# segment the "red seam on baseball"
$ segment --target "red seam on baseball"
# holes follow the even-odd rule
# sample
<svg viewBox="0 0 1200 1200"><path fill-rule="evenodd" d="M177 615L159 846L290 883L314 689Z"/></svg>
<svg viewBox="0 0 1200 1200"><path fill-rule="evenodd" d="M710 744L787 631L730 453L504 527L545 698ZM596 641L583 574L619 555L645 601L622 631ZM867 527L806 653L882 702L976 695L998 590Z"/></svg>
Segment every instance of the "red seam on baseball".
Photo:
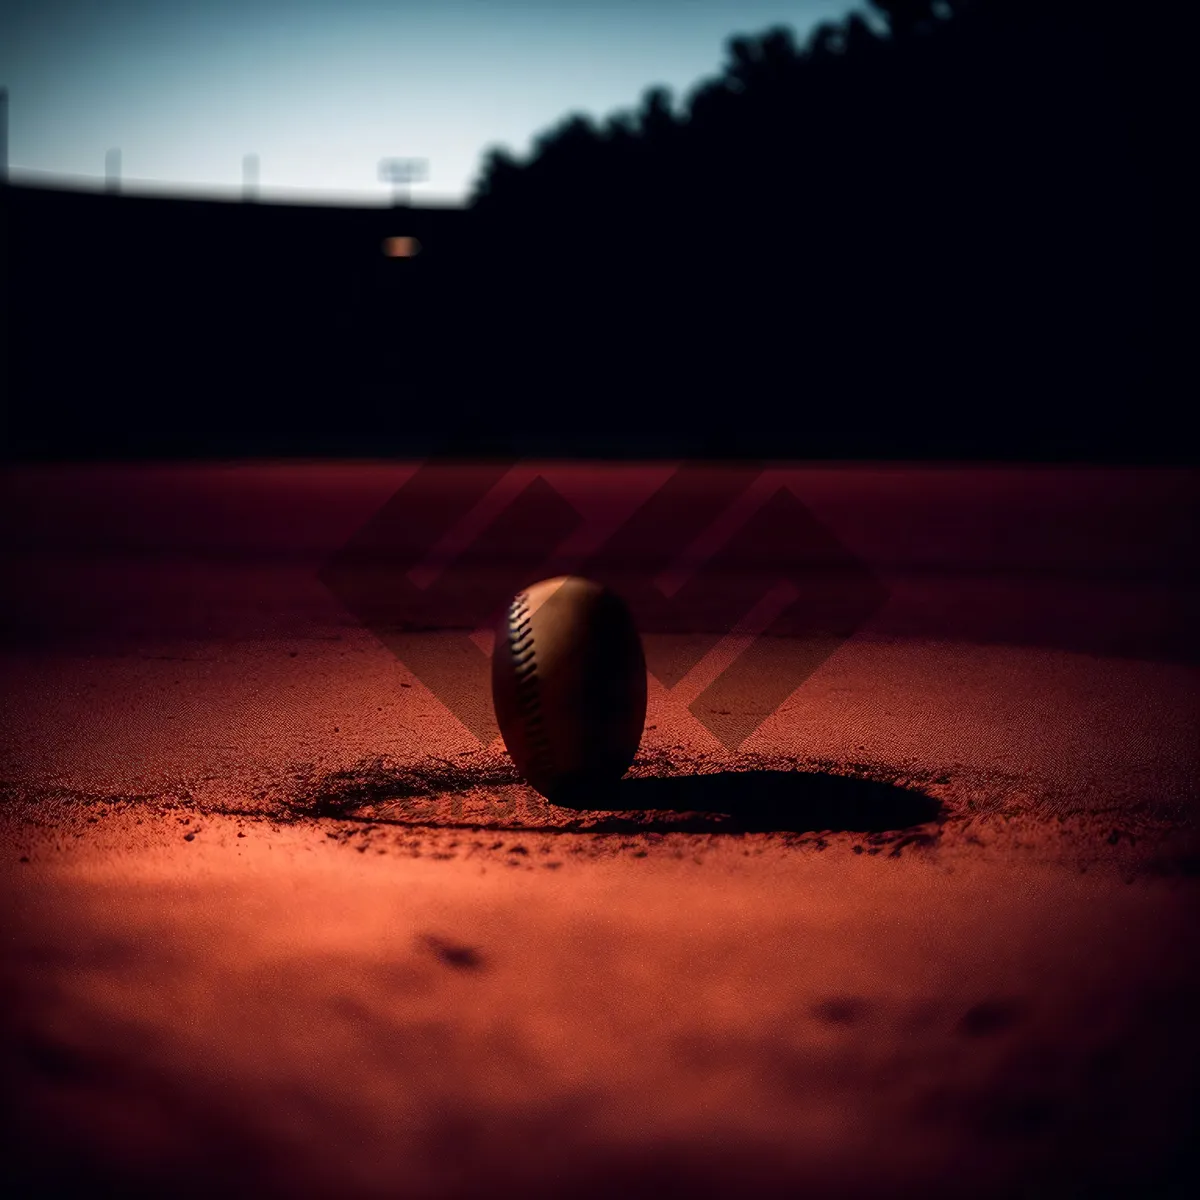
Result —
<svg viewBox="0 0 1200 1200"><path fill-rule="evenodd" d="M535 772L543 771L549 779L553 774L549 743L545 733L538 683L536 654L533 635L532 618L528 611L528 596L523 593L512 602L509 613L509 648L514 660L517 708L520 718L523 732L532 752L531 769ZM518 652L517 646L524 641L526 645Z"/></svg>

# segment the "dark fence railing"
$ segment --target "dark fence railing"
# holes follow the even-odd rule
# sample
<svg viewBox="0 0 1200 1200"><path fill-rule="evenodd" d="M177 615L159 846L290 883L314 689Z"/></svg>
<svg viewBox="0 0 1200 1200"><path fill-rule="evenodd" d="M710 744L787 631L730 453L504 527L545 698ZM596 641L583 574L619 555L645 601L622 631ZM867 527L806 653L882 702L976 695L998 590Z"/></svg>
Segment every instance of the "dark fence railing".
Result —
<svg viewBox="0 0 1200 1200"><path fill-rule="evenodd" d="M464 210L344 210L108 196L9 186L0 190L4 210L7 397L5 451L10 458L186 456L503 454L623 457L924 458L1176 459L1185 452L1155 365L1150 302L1153 272L1136 227L1116 231L1088 258L1078 231L1063 231L1050 216L1005 231L963 215L911 230L905 242L872 241L847 219L798 212L793 232L754 217L753 196L732 208L680 207L668 219L628 211L605 225L562 208L551 216ZM388 258L382 246L391 235L416 238L415 257Z"/></svg>

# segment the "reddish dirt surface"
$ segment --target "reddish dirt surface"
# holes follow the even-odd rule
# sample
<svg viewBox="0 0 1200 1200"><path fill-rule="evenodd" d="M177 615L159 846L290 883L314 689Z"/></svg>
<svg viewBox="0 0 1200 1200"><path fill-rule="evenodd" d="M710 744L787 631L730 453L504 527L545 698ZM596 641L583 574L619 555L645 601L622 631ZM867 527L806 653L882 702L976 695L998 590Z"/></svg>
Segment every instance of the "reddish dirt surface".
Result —
<svg viewBox="0 0 1200 1200"><path fill-rule="evenodd" d="M1198 730L1194 477L1181 472L849 467L782 471L781 478L888 586L887 604L770 713L761 700L806 651L796 638L773 638L765 669L719 694L729 719L762 723L734 750L702 703L729 643L669 690L653 679L643 750L608 812L555 809L520 783L497 740L478 740L405 664L462 658L462 633L426 628L386 645L342 610L313 573L412 473L385 465L45 468L11 471L5 482L6 629L0 709L0 1061L5 1109L2 1160L18 1194L342 1197L528 1195L1189 1196L1200 1179L1194 1136L1200 1126ZM668 469L546 467L595 530L636 506ZM646 634L648 653L669 657L679 632Z"/></svg>

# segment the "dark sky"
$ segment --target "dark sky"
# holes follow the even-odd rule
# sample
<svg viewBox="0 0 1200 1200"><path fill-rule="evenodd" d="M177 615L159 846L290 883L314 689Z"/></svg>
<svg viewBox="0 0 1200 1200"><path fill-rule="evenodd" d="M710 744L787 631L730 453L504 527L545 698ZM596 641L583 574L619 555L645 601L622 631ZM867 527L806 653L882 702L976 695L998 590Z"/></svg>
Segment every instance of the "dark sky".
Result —
<svg viewBox="0 0 1200 1200"><path fill-rule="evenodd" d="M682 99L696 83L718 72L728 36L789 24L802 39L815 24L866 6L846 0L1 0L0 5L0 86L9 89L9 159L13 181L72 176L85 186L102 180L107 150L118 147L127 190L237 192L245 154L258 154L261 194L385 201L389 192L378 176L382 157L410 156L428 159L430 179L413 192L417 199L455 201L465 197L487 146L503 145L524 154L533 135L575 110L602 117L637 104L647 86L662 83Z"/></svg>

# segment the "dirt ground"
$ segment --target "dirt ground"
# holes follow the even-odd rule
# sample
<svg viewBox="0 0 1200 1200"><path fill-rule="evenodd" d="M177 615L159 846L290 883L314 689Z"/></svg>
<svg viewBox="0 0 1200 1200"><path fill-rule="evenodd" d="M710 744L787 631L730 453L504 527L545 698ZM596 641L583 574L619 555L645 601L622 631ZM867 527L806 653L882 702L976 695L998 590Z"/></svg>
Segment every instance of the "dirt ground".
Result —
<svg viewBox="0 0 1200 1200"><path fill-rule="evenodd" d="M506 1195L1185 1196L1200 1183L1199 751L1194 478L1180 473L848 467L793 472L788 484L887 584L887 603L772 710L764 702L809 651L801 637L774 637L757 673L720 692L725 715L755 730L732 750L702 707L715 673L712 656L669 689L652 677L643 749L609 812L556 809L520 783L496 739L479 739L409 667L462 658L462 631L419 629L389 643L364 628L317 583L313 571L410 477L401 466L29 468L6 477L3 685L0 689L0 1028L5 1194L344 1198ZM602 507L631 512L655 471L559 467ZM650 663L670 661L689 633L646 633Z"/></svg>

